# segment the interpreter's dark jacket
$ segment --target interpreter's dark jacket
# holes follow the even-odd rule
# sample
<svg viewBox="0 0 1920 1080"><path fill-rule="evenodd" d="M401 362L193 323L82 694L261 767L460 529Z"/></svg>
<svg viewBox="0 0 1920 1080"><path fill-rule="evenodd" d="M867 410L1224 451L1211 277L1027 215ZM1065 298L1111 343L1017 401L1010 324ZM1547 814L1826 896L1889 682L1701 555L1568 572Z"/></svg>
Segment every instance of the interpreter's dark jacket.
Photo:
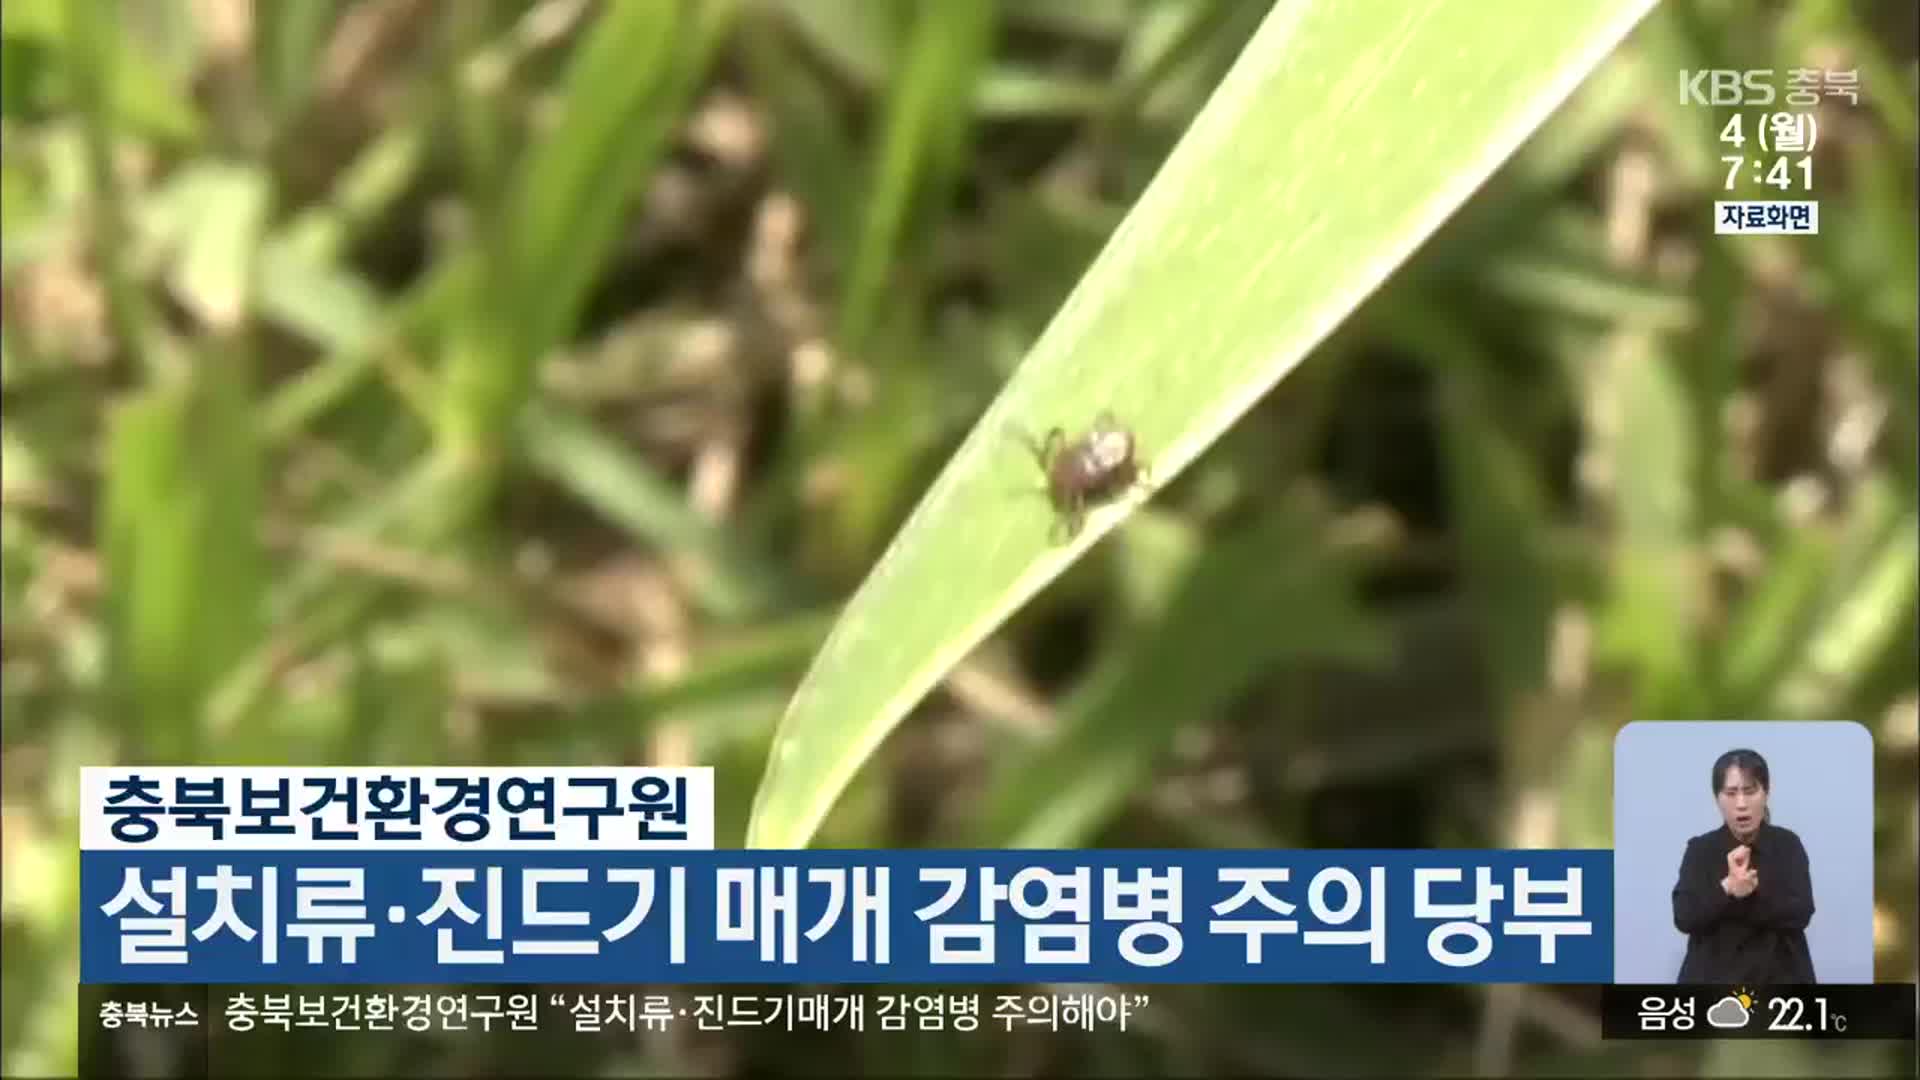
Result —
<svg viewBox="0 0 1920 1080"><path fill-rule="evenodd" d="M1743 899L1730 896L1719 884L1728 873L1727 856L1739 843L1725 825L1688 841L1673 894L1674 925L1690 938L1677 981L1681 983L1735 983L1750 986L1815 983L1816 979L1805 931L1815 911L1808 856L1799 837L1789 829L1764 823L1751 841L1750 864L1759 875L1756 890Z"/></svg>

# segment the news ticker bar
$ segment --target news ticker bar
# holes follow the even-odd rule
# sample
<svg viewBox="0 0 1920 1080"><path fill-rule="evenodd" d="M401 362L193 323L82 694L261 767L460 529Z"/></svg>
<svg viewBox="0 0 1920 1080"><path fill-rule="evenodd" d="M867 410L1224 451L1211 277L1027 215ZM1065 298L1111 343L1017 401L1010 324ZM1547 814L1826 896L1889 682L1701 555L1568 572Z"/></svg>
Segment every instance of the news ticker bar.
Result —
<svg viewBox="0 0 1920 1080"><path fill-rule="evenodd" d="M174 1075L244 1075L276 1060L287 1077L334 1076L367 1045L485 1047L487 1054L525 1052L527 1061L559 1068L601 1047L629 1046L634 1035L760 1030L808 1036L931 1033L1122 1033L1152 1012L1154 987L1093 986L1014 987L974 985L836 988L824 990L804 986L620 987L606 985L364 986L158 984L80 985L78 1014L81 1075L125 1075L131 1055L172 1063ZM1748 991L1666 985L1562 986L1556 991L1598 1007L1604 1039L1680 1041L1745 1038L1817 1041L1914 1039L1916 995L1914 984L1833 985Z"/></svg>
<svg viewBox="0 0 1920 1080"><path fill-rule="evenodd" d="M1915 1039L1916 1030L1916 984L1835 984L1750 988L1742 986L1609 985L1602 992L1602 1034L1607 1039L1757 1039L1854 1040Z"/></svg>
<svg viewBox="0 0 1920 1080"><path fill-rule="evenodd" d="M770 1031L807 1038L936 1033L1125 1033L1153 1007L1151 988L971 986L819 989L794 985L646 988L607 985L365 986L158 984L124 985L84 984L79 988L78 1033L80 1076L123 1076L140 1074L219 1077L260 1076L266 1062L282 1080L349 1076L371 1046L384 1047L384 1061L416 1053L446 1060L450 1049L470 1061L486 1063L486 1075L588 1075L596 1053L629 1053L637 1036L700 1037L700 1033Z"/></svg>

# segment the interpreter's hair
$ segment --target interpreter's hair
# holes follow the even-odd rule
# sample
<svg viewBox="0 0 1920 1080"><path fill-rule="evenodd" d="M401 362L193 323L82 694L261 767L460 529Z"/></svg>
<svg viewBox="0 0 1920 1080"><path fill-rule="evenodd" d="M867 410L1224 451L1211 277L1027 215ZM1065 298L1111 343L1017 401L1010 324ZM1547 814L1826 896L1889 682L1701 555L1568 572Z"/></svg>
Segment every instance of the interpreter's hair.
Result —
<svg viewBox="0 0 1920 1080"><path fill-rule="evenodd" d="M1759 785L1762 790L1770 793L1770 772L1765 759L1755 750L1740 748L1725 752L1715 761L1712 771L1712 791L1717 795L1723 788L1727 772L1733 768L1737 768ZM1763 813L1763 822L1770 822L1770 805Z"/></svg>

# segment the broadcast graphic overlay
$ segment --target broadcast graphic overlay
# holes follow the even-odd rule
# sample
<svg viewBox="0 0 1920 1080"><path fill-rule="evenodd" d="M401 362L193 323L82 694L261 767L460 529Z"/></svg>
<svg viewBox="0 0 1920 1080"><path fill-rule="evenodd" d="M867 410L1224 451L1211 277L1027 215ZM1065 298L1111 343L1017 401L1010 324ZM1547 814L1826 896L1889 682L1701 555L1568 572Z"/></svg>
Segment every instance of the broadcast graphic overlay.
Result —
<svg viewBox="0 0 1920 1080"><path fill-rule="evenodd" d="M361 1039L396 1030L565 1030L736 1022L880 1029L952 1015L954 1024L1121 1026L1150 1005L1153 983L1603 983L1611 975L1611 858L1605 851L905 850L713 851L710 769L85 769L81 920L83 1046L130 1027L169 1029L215 1071L224 1045L305 1028ZM950 995L953 984L1010 988L1037 985L1135 986L1135 991L1034 995L1025 988ZM717 986L722 989L679 998L605 990L605 986ZM829 993L725 993L725 986L849 987Z"/></svg>
<svg viewBox="0 0 1920 1080"><path fill-rule="evenodd" d="M1603 1027L1610 1038L1907 1038L1913 1036L1914 987L1874 983L1873 739L1867 728L1851 722L1637 722L1619 731L1614 758L1614 982L1605 993Z"/></svg>
<svg viewBox="0 0 1920 1080"><path fill-rule="evenodd" d="M1914 391L1914 12L1905 4L1441 3L863 4L55 4L10 5L7 182L5 1076L370 1078L636 1076L1911 1076L1920 998L1920 692L1910 654L1920 630L1920 411Z"/></svg>
<svg viewBox="0 0 1920 1080"><path fill-rule="evenodd" d="M1815 196L1815 151L1821 137L1821 108L1859 106L1860 73L1853 69L1796 68L1785 70L1684 70L1679 75L1679 98L1683 106L1711 108L1726 116L1718 135L1724 197L1713 205L1716 234L1811 235L1819 232L1819 204Z"/></svg>

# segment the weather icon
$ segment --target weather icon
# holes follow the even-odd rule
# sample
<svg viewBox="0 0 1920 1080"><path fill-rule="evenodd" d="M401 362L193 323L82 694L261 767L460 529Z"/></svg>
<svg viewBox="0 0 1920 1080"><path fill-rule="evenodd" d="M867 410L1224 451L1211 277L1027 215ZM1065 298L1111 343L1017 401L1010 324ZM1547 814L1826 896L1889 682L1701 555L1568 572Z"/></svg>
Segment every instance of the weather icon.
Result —
<svg viewBox="0 0 1920 1080"><path fill-rule="evenodd" d="M1743 986L1734 993L1720 999L1707 1011L1707 1021L1712 1027L1720 1029L1732 1029L1744 1027L1749 1021L1754 998Z"/></svg>

